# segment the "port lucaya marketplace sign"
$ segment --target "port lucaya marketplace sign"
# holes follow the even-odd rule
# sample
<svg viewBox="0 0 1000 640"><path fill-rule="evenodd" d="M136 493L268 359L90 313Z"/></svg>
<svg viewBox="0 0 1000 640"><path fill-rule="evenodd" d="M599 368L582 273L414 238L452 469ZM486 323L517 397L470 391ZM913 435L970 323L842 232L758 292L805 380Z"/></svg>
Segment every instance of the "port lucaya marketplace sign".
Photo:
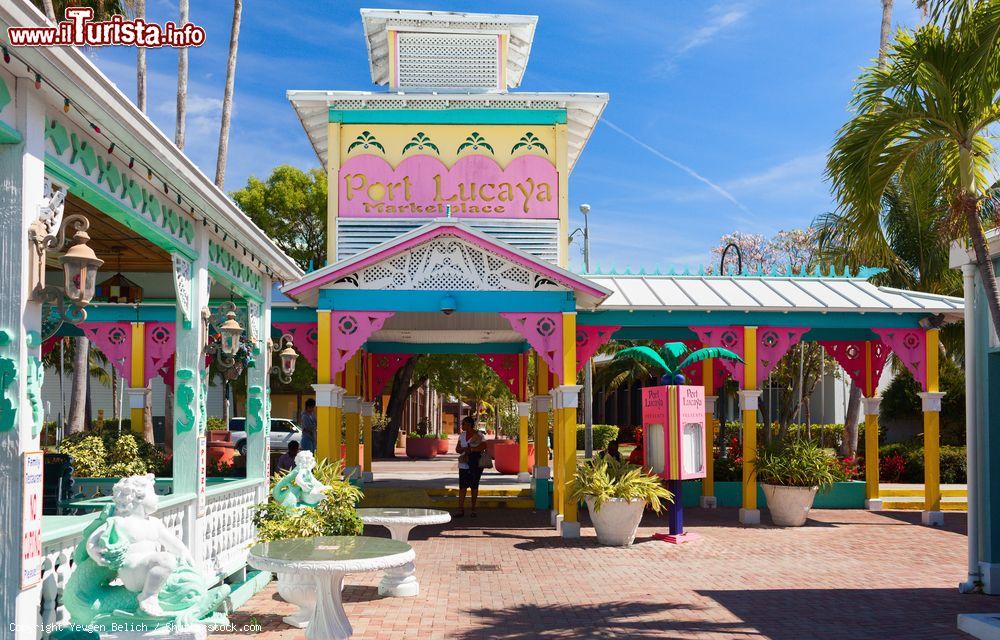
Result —
<svg viewBox="0 0 1000 640"><path fill-rule="evenodd" d="M339 215L346 218L441 217L450 214L473 218L495 218L556 219L558 215L558 175L555 167L546 159L531 155L517 157L504 168L491 158L481 155L469 155L461 158L449 169L440 159L427 155L417 155L404 159L395 169L381 157L364 154L350 158L340 167Z"/></svg>

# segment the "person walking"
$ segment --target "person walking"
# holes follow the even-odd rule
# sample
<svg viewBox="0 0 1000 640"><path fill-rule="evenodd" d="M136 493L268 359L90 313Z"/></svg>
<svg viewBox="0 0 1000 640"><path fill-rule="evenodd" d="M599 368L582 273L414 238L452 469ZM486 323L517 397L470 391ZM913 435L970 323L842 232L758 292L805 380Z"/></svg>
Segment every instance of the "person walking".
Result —
<svg viewBox="0 0 1000 640"><path fill-rule="evenodd" d="M465 500L467 491L471 490L471 517L476 517L476 506L480 481L483 471L482 460L486 445L485 439L476 428L476 419L468 415L461 421L461 431L456 450L459 455L459 509L455 517L462 517L465 513Z"/></svg>
<svg viewBox="0 0 1000 640"><path fill-rule="evenodd" d="M301 449L305 451L315 452L317 444L317 431L316 400L311 398L305 401L305 407L300 417L300 426L302 430Z"/></svg>

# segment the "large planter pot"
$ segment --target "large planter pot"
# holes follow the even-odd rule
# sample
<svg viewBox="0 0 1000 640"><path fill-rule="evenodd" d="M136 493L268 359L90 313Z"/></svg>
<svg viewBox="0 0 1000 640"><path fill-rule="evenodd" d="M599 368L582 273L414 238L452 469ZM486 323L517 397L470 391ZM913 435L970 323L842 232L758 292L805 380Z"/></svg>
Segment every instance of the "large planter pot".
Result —
<svg viewBox="0 0 1000 640"><path fill-rule="evenodd" d="M215 461L220 464L232 464L235 458L236 453L236 449L231 440L231 432L224 430L212 430L206 432L207 439L206 448L206 455L207 459Z"/></svg>
<svg viewBox="0 0 1000 640"><path fill-rule="evenodd" d="M438 453L438 448L437 439L431 438L416 438L406 437L405 449L407 457L411 458L426 459L430 459L436 457Z"/></svg>
<svg viewBox="0 0 1000 640"><path fill-rule="evenodd" d="M797 487L762 484L766 498L767 506L774 524L778 526L803 526L806 521L818 489L817 487Z"/></svg>
<svg viewBox="0 0 1000 640"><path fill-rule="evenodd" d="M439 454L446 454L450 452L450 443L449 439L445 438L438 438L437 440L438 450L437 448Z"/></svg>
<svg viewBox="0 0 1000 640"><path fill-rule="evenodd" d="M508 440L506 441L498 441L493 450L494 461L497 472L501 474L518 474L520 470L520 445L515 441ZM528 456L530 462L534 459L534 444L528 444Z"/></svg>
<svg viewBox="0 0 1000 640"><path fill-rule="evenodd" d="M285 623L298 628L306 628L310 622L316 602L316 586L315 579L308 574L296 573L279 573L277 577L277 590L280 597L287 602L299 606L299 611L282 619Z"/></svg>
<svg viewBox="0 0 1000 640"><path fill-rule="evenodd" d="M585 497L591 520L595 528L598 541L601 545L624 547L630 546L633 542L647 502L643 500L634 500L628 501L618 498L605 501L599 510L595 508L595 499L589 495Z"/></svg>

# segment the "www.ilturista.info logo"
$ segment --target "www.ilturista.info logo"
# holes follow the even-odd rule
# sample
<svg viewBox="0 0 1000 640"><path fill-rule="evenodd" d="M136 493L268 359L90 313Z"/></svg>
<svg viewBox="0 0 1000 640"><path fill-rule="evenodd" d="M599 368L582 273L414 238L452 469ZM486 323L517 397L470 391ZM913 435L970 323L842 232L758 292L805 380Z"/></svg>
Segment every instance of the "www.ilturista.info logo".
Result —
<svg viewBox="0 0 1000 640"><path fill-rule="evenodd" d="M93 21L94 11L89 7L68 7L65 11L65 20L52 27L8 27L8 35L11 46L101 46L118 45L150 48L202 46L206 37L204 28L191 23L180 25L170 21L162 25L141 20L127 20L124 16L115 15L106 21Z"/></svg>

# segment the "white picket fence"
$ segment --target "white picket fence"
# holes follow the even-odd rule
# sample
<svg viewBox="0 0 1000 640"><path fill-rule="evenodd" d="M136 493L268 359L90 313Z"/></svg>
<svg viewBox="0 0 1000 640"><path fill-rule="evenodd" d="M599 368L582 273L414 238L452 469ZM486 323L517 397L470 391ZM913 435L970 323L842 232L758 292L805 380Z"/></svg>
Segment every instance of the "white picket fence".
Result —
<svg viewBox="0 0 1000 640"><path fill-rule="evenodd" d="M208 486L203 512L200 516L195 494L162 496L156 516L182 539L191 551L220 582L245 568L248 551L257 537L252 523L253 507L266 499L266 485L263 479L249 479L215 483ZM43 531L43 562L37 638L43 639L60 626L71 622L62 602L64 588L74 568L72 554L83 538L83 531L97 514L59 517L60 525L50 532ZM88 497L100 494L108 495L115 479L108 479L104 482L85 482Z"/></svg>

